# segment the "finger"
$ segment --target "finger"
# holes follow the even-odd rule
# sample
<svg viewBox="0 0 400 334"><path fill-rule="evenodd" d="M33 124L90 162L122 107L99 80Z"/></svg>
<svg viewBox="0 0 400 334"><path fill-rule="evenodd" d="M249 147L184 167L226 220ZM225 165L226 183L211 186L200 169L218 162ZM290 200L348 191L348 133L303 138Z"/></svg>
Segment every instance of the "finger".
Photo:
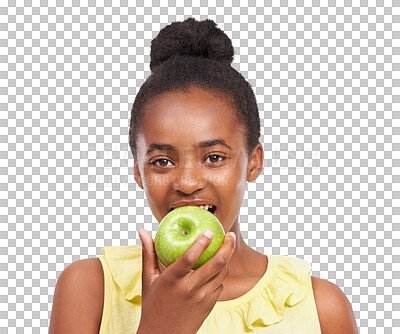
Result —
<svg viewBox="0 0 400 334"><path fill-rule="evenodd" d="M140 229L138 232L140 239L142 243L142 280L144 285L152 283L154 279L160 275L160 271L157 258L154 247L154 243L152 238L148 231L144 229Z"/></svg>
<svg viewBox="0 0 400 334"><path fill-rule="evenodd" d="M230 232L225 235L224 242L215 254L208 261L195 271L192 274L193 278L198 285L202 285L208 282L222 270L226 268L233 254L236 244L236 237L234 232Z"/></svg>
<svg viewBox="0 0 400 334"><path fill-rule="evenodd" d="M212 230L206 230L198 236L194 242L186 251L186 252L171 265L166 269L169 269L169 273L173 274L176 278L180 278L184 276L190 272L193 266L197 263L203 252L204 252L211 242L214 234Z"/></svg>
<svg viewBox="0 0 400 334"><path fill-rule="evenodd" d="M206 295L218 293L225 280L226 280L229 275L229 270L227 266L221 270L214 276L200 287L202 290L203 288L206 293Z"/></svg>
<svg viewBox="0 0 400 334"><path fill-rule="evenodd" d="M216 302L218 302L220 296L224 289L224 287L222 283L213 293L212 291L211 297L212 295L211 299L213 304L215 305Z"/></svg>

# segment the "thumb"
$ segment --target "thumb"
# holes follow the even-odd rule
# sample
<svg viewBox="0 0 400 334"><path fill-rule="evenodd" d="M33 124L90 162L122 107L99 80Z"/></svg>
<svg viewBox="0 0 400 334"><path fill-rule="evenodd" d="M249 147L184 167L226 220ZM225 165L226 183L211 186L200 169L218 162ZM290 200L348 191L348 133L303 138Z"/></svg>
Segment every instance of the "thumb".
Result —
<svg viewBox="0 0 400 334"><path fill-rule="evenodd" d="M140 239L142 243L142 284L146 287L152 284L152 283L160 274L160 269L159 269L157 257L155 252L154 243L152 238L148 231L144 229L140 229L138 232Z"/></svg>

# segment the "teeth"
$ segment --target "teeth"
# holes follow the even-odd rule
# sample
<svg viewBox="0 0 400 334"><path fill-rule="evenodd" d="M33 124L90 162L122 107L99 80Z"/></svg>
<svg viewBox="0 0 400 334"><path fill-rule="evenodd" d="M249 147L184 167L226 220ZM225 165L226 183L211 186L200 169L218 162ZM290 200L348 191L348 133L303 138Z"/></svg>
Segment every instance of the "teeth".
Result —
<svg viewBox="0 0 400 334"><path fill-rule="evenodd" d="M203 209L208 211L208 209L212 207L211 203L210 205L199 205L199 207Z"/></svg>
<svg viewBox="0 0 400 334"><path fill-rule="evenodd" d="M209 204L210 205L206 204L208 205L199 205L197 206L203 209L208 211L209 209L213 207L213 205ZM172 211L178 207L172 207L171 210Z"/></svg>

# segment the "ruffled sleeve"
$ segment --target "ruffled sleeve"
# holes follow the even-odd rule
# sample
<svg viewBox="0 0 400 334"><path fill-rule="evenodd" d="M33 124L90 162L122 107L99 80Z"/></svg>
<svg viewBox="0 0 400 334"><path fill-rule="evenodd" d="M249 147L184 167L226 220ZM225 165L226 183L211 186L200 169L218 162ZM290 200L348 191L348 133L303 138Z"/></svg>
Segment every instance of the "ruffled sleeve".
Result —
<svg viewBox="0 0 400 334"><path fill-rule="evenodd" d="M132 246L103 247L103 253L109 267L112 276L126 300L131 301L137 296L141 296L142 254L142 247L137 245L130 245Z"/></svg>
<svg viewBox="0 0 400 334"><path fill-rule="evenodd" d="M213 327L225 323L227 319L232 319L240 317L245 325L245 329L250 331L257 327L266 327L280 322L283 318L284 311L285 307L292 307L301 302L304 298L307 292L311 266L309 262L298 258L285 256L276 255L274 256L268 256L268 266L264 275L254 287L248 292L242 296L233 300L218 302L210 316L214 319L209 319ZM217 328L216 332L220 332L221 329Z"/></svg>

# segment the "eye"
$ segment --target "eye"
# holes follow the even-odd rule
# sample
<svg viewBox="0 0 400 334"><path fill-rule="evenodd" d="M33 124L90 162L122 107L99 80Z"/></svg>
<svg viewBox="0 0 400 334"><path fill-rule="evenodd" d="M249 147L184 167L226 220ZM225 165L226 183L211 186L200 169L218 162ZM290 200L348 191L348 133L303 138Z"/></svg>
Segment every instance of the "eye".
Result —
<svg viewBox="0 0 400 334"><path fill-rule="evenodd" d="M167 159L159 159L155 161L150 164L155 165L161 167L167 167L168 162L171 162ZM156 164L159 162L160 162L160 164Z"/></svg>
<svg viewBox="0 0 400 334"><path fill-rule="evenodd" d="M210 159L211 164L212 163L216 163L220 162L226 158L216 154L213 154L209 156L205 159Z"/></svg>

